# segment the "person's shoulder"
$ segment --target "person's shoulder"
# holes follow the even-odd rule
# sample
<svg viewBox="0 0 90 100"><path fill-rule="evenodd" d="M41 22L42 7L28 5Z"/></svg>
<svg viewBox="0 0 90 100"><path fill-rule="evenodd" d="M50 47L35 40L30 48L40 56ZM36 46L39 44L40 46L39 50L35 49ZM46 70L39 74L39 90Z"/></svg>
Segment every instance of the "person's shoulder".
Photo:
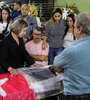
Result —
<svg viewBox="0 0 90 100"><path fill-rule="evenodd" d="M28 19L28 23L30 20L30 24L31 23L37 22L36 18L34 18L34 17L29 15L27 21Z"/></svg>
<svg viewBox="0 0 90 100"><path fill-rule="evenodd" d="M22 15L16 17L15 16L14 21L18 19L22 19Z"/></svg>
<svg viewBox="0 0 90 100"><path fill-rule="evenodd" d="M69 55L73 55L77 49L76 46L72 46L74 45L70 46L64 49L63 52L65 54Z"/></svg>
<svg viewBox="0 0 90 100"><path fill-rule="evenodd" d="M51 19L47 21L47 24L50 24L51 23Z"/></svg>
<svg viewBox="0 0 90 100"><path fill-rule="evenodd" d="M2 43L8 45L11 41L11 34L9 34L9 35L4 38L3 37Z"/></svg>
<svg viewBox="0 0 90 100"><path fill-rule="evenodd" d="M46 22L46 26L50 26L51 21L50 20Z"/></svg>
<svg viewBox="0 0 90 100"><path fill-rule="evenodd" d="M33 17L34 16L29 15L28 18L29 19L37 19Z"/></svg>
<svg viewBox="0 0 90 100"><path fill-rule="evenodd" d="M12 13L16 13L18 11L14 10L13 9Z"/></svg>
<svg viewBox="0 0 90 100"><path fill-rule="evenodd" d="M59 23L66 24L66 20L62 19L61 20Z"/></svg>

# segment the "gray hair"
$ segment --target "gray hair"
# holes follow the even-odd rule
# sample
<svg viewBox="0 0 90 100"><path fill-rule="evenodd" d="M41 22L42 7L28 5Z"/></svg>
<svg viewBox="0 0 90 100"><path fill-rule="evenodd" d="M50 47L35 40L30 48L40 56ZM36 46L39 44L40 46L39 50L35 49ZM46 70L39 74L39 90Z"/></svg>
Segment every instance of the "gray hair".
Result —
<svg viewBox="0 0 90 100"><path fill-rule="evenodd" d="M28 27L27 23L23 20L19 18L20 19L15 20L11 25L10 28L11 32L13 32L18 35L22 30L24 28Z"/></svg>
<svg viewBox="0 0 90 100"><path fill-rule="evenodd" d="M22 4L21 9L25 7L27 7L29 10L29 8L28 4Z"/></svg>
<svg viewBox="0 0 90 100"><path fill-rule="evenodd" d="M82 13L80 13L76 18L75 24L76 22L76 28L78 28L82 27L82 33L87 34L85 35L90 35L90 13L86 12Z"/></svg>
<svg viewBox="0 0 90 100"><path fill-rule="evenodd" d="M41 32L42 34L42 28L38 26L34 28L33 27L33 32L36 30Z"/></svg>

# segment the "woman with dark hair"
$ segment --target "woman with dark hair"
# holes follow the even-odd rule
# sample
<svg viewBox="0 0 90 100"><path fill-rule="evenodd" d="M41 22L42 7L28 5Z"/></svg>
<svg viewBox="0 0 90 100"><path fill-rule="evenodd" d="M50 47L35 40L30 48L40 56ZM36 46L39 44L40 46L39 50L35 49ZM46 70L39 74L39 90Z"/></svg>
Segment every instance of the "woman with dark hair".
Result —
<svg viewBox="0 0 90 100"><path fill-rule="evenodd" d="M1 14L0 25L0 39L1 39L5 37L10 33L10 29L9 28L11 23L10 12L8 8L4 8L1 10Z"/></svg>
<svg viewBox="0 0 90 100"><path fill-rule="evenodd" d="M73 14L69 14L67 17L66 21L66 25L64 37L63 42L63 47L65 48L72 45L72 44L75 40L74 31L73 33L74 29L74 21L75 23L74 15Z"/></svg>
<svg viewBox="0 0 90 100"><path fill-rule="evenodd" d="M46 27L44 36L43 40L44 38L43 45L43 49L45 49L47 47L46 42L47 40L49 44L50 49L49 47L49 65L52 64L53 64L54 57L62 52L63 48L62 44L63 40L63 37L65 33L65 22L62 18L62 13L61 9L57 8L53 10L55 11L52 12L51 19L46 23Z"/></svg>

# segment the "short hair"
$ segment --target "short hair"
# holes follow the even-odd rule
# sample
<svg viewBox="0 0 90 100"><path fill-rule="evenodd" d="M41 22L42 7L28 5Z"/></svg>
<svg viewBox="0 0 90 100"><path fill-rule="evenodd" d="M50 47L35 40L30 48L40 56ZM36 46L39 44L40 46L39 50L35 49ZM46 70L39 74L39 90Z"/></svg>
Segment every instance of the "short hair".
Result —
<svg viewBox="0 0 90 100"><path fill-rule="evenodd" d="M21 2L15 2L15 3L21 7Z"/></svg>
<svg viewBox="0 0 90 100"><path fill-rule="evenodd" d="M82 33L87 34L85 35L90 35L90 13L86 12L82 13L80 13L76 18L75 22L76 26L76 28L82 27Z"/></svg>
<svg viewBox="0 0 90 100"><path fill-rule="evenodd" d="M10 28L11 32L13 32L17 35L23 30L21 29L28 27L28 24L23 20L19 18L19 19L16 20L11 24Z"/></svg>
<svg viewBox="0 0 90 100"><path fill-rule="evenodd" d="M28 4L22 4L21 8L25 7L24 6L28 7L29 10L29 8Z"/></svg>
<svg viewBox="0 0 90 100"><path fill-rule="evenodd" d="M34 28L33 29L33 34L35 30L40 31L42 34L42 28L38 26Z"/></svg>

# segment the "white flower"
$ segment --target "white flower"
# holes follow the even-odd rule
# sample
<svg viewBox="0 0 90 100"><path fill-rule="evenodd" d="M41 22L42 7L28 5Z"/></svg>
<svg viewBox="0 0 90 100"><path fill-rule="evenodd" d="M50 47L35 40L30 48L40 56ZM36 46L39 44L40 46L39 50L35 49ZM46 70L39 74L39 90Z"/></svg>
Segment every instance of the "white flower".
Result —
<svg viewBox="0 0 90 100"><path fill-rule="evenodd" d="M0 8L5 7L3 6L9 7L9 6L5 1L1 1L0 4Z"/></svg>

